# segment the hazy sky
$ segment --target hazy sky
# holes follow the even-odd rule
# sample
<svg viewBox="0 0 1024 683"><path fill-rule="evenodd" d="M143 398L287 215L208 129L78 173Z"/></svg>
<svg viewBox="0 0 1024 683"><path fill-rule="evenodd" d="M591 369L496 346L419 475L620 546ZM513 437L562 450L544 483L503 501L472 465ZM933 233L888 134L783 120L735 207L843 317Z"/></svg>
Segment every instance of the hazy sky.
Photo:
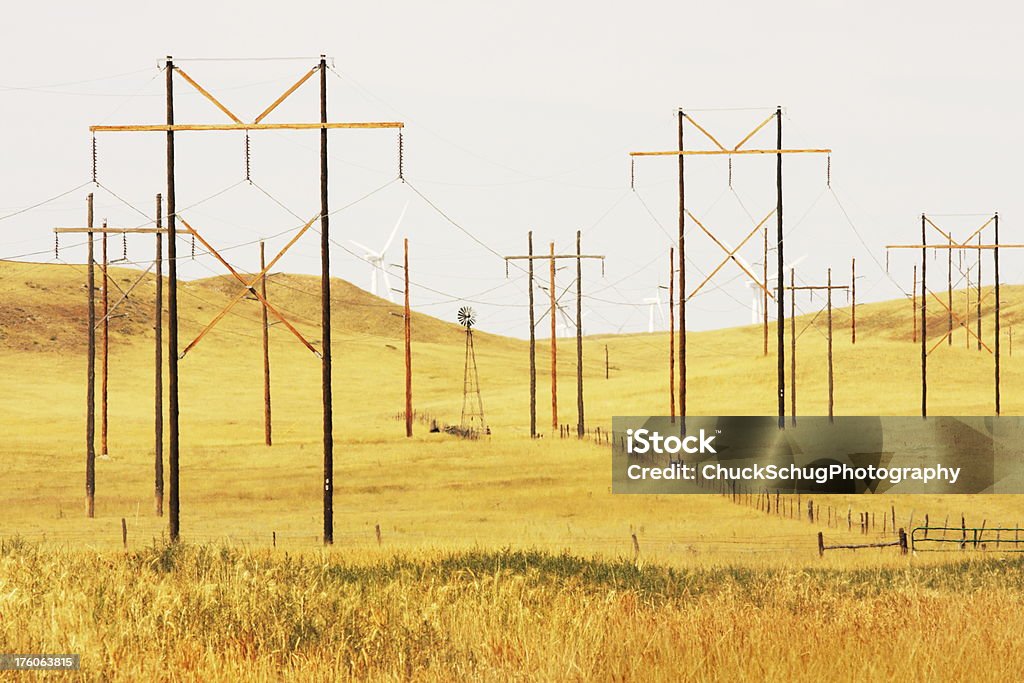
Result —
<svg viewBox="0 0 1024 683"><path fill-rule="evenodd" d="M675 166L672 157L638 160L635 193L630 191L629 150L672 148L675 138L674 110L681 106L724 142L733 144L782 104L786 147L832 147L832 193L825 186L825 158L793 156L786 159L787 254L803 258L797 267L801 281L819 281L831 265L840 283L848 281L851 257L857 256L859 300L890 298L909 290L913 255L895 254L886 276L884 243L919 241L919 214L1001 213L1003 241L1019 242L1020 184L1021 13L1012 3L865 2L619 3L602 2L178 3L20 3L5 10L1 41L0 216L90 181L90 123L162 123L164 86L157 62L167 54L242 117L251 119L325 53L334 60L329 79L331 120L405 120L406 186L395 182L332 218L332 237L359 255L348 239L380 247L407 201L411 203L399 235L410 238L415 308L451 320L462 300L473 301L485 330L526 336L525 277L514 269L508 281L502 259L444 219L413 188L498 254L524 253L529 228L540 251L553 239L560 251L574 248L575 230L584 229L584 251L608 255L605 277L593 262L584 266L586 333L647 330L647 299L668 283L668 247L676 225ZM244 145L241 133L183 133L178 136L178 204L183 216L242 268L254 270L261 236L275 252L295 227L318 212L317 132L252 134L252 187L244 182ZM774 206L774 159L735 158L730 192L726 159L689 158L688 204L700 221L729 242L736 243ZM163 137L152 133L100 135L96 218L135 226L147 220L110 193L150 213L155 194L164 190ZM331 132L331 207L340 208L395 179L398 170L395 131ZM52 260L52 226L83 223L86 186L40 208L0 221L0 256ZM739 269L727 263L711 287L692 299L689 320L696 329L748 322L751 292ZM722 259L721 250L691 223L689 289ZM178 122L218 122L226 119L181 80L176 85ZM316 121L317 85L312 81L274 115L275 121ZM317 272L319 239L310 232L275 270ZM368 288L370 266L339 246L333 249L333 274ZM181 262L184 277L206 277L224 271L203 254ZM934 219L963 237L984 221L977 215ZM127 244L131 262L151 257L152 238L133 238ZM298 61L193 61L188 58L306 56ZM1003 281L1020 282L1022 258L1007 252ZM60 259L82 263L81 241L67 238ZM761 241L755 236L740 253L752 264L761 260ZM746 145L773 146L773 126ZM687 146L708 145L691 127ZM560 288L573 282L569 267L559 272ZM400 262L399 239L387 259ZM820 303L800 298L803 311Z"/></svg>

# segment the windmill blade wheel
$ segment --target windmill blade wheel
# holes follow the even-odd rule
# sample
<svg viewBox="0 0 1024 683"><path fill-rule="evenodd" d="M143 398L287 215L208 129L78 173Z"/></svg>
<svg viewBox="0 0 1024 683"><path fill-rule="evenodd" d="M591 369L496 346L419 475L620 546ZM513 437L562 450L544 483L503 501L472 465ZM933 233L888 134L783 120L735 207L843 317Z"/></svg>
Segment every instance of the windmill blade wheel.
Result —
<svg viewBox="0 0 1024 683"><path fill-rule="evenodd" d="M459 309L457 316L459 324L468 329L472 328L476 321L476 315L473 309L468 306L464 306Z"/></svg>

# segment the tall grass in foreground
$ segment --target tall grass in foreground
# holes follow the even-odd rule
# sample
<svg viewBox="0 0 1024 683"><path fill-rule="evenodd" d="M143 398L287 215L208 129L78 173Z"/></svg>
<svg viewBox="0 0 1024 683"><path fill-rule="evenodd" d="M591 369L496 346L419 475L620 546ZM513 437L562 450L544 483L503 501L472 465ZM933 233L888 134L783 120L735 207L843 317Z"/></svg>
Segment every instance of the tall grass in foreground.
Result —
<svg viewBox="0 0 1024 683"><path fill-rule="evenodd" d="M135 553L56 552L14 539L0 544L0 652L80 653L87 680L409 680L885 680L1018 680L1024 665L1024 560L987 559L939 565L865 568L761 569L722 567L683 570L536 552L427 553L338 561L342 553L293 555L222 547L157 545Z"/></svg>

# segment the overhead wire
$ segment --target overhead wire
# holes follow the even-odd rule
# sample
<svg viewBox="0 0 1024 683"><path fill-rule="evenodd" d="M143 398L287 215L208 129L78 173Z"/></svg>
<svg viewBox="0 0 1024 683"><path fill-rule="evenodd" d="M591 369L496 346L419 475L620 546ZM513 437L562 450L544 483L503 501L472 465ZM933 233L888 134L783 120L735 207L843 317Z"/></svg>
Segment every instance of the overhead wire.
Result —
<svg viewBox="0 0 1024 683"><path fill-rule="evenodd" d="M22 214L45 205L62 198L91 184L93 182L90 180L76 186L51 197L29 206L25 207L4 215L0 216L0 221L2 221Z"/></svg>

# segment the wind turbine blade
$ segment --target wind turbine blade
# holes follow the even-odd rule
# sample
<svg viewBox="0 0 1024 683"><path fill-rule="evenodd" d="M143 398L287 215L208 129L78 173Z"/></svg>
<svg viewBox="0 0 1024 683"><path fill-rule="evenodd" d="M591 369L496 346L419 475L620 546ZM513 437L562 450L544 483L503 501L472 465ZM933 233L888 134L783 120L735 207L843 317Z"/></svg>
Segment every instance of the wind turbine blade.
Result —
<svg viewBox="0 0 1024 683"><path fill-rule="evenodd" d="M356 246L366 252L366 256L377 255L377 252L362 244L354 240L349 240L350 243Z"/></svg>
<svg viewBox="0 0 1024 683"><path fill-rule="evenodd" d="M382 255L386 252L391 245L405 215L410 202L407 201L400 214L398 219L395 224L393 229L385 244L379 253Z"/></svg>
<svg viewBox="0 0 1024 683"><path fill-rule="evenodd" d="M808 254L804 254L797 259L793 261L786 264L786 268L793 268L807 258Z"/></svg>

